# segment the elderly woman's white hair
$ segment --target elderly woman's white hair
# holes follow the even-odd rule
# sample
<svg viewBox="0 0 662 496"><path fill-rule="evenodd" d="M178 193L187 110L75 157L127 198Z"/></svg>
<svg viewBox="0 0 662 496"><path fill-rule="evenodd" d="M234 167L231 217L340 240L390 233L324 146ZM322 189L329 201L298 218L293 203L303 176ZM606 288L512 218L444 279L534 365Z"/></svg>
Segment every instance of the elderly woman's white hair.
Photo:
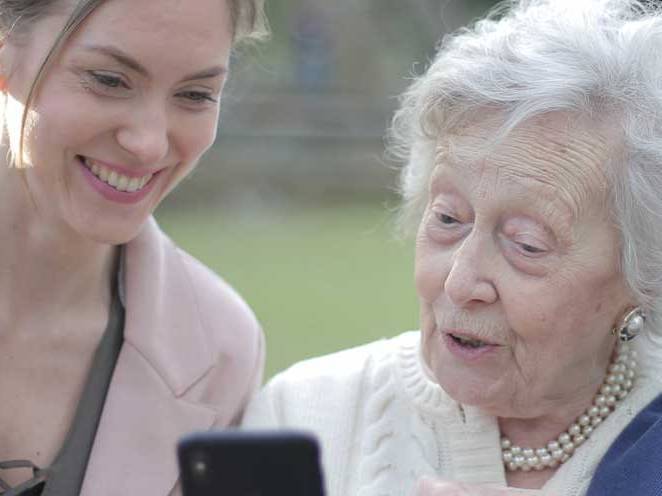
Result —
<svg viewBox="0 0 662 496"><path fill-rule="evenodd" d="M628 0L522 0L503 3L486 19L443 39L437 54L427 71L413 83L403 98L392 127L392 150L406 161L400 185L403 202L401 221L406 229L418 223L427 201L429 179L434 168L437 148L445 135L467 122L475 121L489 109L498 109L505 118L492 143L526 120L552 111L564 111L597 122L607 122L621 136L611 162L604 167L610 181L613 218L621 234L622 270L635 298L649 315L646 335L638 339L637 348L649 367L661 369L662 331L662 12L651 4Z"/></svg>

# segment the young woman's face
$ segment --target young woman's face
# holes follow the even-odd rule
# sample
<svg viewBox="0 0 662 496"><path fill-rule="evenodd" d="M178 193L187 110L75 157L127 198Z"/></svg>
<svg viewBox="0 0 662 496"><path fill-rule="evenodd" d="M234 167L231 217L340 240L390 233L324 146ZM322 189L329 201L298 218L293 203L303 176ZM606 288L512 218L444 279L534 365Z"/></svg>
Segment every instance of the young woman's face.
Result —
<svg viewBox="0 0 662 496"><path fill-rule="evenodd" d="M101 4L68 41L55 62L48 70L30 111L25 133L24 162L32 167L25 172L29 189L43 215L93 240L115 244L123 243L135 236L146 219L169 191L192 170L199 158L212 145L216 133L220 98L227 70L232 41L230 14L225 0L110 0ZM64 15L46 18L38 22L20 43L8 43L3 48L0 61L8 79L5 119L12 151L18 154L21 117L28 91L40 65L66 20Z"/></svg>

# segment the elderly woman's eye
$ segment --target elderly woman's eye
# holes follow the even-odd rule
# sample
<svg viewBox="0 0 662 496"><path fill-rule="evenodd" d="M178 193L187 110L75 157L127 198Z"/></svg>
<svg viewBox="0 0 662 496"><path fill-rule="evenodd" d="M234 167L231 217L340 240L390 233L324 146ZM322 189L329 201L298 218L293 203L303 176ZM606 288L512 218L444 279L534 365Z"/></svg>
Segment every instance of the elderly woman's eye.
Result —
<svg viewBox="0 0 662 496"><path fill-rule="evenodd" d="M547 250L525 243L518 243L518 244L522 250L523 251L529 254L538 254L543 253Z"/></svg>
<svg viewBox="0 0 662 496"><path fill-rule="evenodd" d="M437 217L440 222L445 225L453 225L459 223L459 221L453 217L447 214L439 213L438 212Z"/></svg>

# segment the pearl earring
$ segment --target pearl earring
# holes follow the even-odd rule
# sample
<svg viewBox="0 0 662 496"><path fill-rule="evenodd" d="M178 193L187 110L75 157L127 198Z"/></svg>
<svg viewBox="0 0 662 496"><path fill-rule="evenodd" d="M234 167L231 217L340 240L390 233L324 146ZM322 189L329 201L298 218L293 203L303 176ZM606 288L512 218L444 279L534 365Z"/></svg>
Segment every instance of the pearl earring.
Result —
<svg viewBox="0 0 662 496"><path fill-rule="evenodd" d="M612 329L612 333L622 342L627 342L633 339L640 334L643 329L646 316L642 309L639 307L635 307L628 310L622 318L619 324Z"/></svg>

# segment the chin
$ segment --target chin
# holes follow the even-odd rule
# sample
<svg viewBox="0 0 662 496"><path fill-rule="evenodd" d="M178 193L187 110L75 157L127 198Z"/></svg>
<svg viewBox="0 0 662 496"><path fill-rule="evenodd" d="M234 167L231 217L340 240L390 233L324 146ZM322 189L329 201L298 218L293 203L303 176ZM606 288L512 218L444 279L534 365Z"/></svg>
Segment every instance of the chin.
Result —
<svg viewBox="0 0 662 496"><path fill-rule="evenodd" d="M498 376L492 375L488 377L470 370L461 370L449 364L446 366L440 365L431 367L436 380L440 386L452 399L461 404L490 410L504 398L509 396L510 392L504 390L503 385L499 383Z"/></svg>
<svg viewBox="0 0 662 496"><path fill-rule="evenodd" d="M459 403L467 405L479 407L490 403L488 395L485 387L470 381L464 381L453 380L449 381L439 381L440 385L449 396Z"/></svg>
<svg viewBox="0 0 662 496"><path fill-rule="evenodd" d="M111 245L115 246L125 244L137 237L144 225L147 219L143 218L133 221L126 219L95 219L96 222L82 224L84 225L73 226L79 235L96 243Z"/></svg>

